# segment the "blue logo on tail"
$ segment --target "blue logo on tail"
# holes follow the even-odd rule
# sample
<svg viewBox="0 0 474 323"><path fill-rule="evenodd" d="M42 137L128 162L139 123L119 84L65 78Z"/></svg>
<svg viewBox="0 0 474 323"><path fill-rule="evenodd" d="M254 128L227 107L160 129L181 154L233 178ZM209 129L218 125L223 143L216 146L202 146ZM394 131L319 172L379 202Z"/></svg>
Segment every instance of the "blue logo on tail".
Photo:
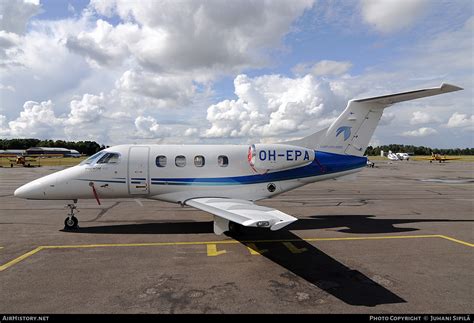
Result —
<svg viewBox="0 0 474 323"><path fill-rule="evenodd" d="M340 133L344 132L344 141L345 141L350 137L351 133L351 127L347 126L340 126L336 131L336 137L338 137Z"/></svg>

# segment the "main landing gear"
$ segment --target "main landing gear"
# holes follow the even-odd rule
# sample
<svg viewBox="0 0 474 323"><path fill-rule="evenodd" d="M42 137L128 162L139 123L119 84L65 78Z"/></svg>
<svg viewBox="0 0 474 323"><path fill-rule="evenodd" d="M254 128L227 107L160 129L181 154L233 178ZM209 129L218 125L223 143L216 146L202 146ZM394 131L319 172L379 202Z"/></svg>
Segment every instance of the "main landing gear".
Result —
<svg viewBox="0 0 474 323"><path fill-rule="evenodd" d="M75 204L77 201L78 200L74 200L72 204L67 204L67 208L69 208L69 212L68 217L64 220L65 227L64 229L69 231L71 230L75 230L79 228L78 224L78 220L75 216L75 212L79 212Z"/></svg>
<svg viewBox="0 0 474 323"><path fill-rule="evenodd" d="M241 235L242 233L242 225L239 224L231 221L229 221L229 230L228 232L233 235Z"/></svg>
<svg viewBox="0 0 474 323"><path fill-rule="evenodd" d="M227 233L236 236L242 233L242 225L239 224L228 220L221 217L217 216L214 215L214 232L216 235L220 235L224 233Z"/></svg>

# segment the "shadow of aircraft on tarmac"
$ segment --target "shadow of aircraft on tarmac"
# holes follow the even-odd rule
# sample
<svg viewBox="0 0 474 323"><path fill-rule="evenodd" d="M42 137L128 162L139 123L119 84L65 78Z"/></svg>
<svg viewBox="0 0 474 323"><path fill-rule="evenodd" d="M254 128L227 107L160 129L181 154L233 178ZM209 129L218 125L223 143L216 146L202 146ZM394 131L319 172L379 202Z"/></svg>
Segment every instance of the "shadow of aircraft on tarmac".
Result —
<svg viewBox="0 0 474 323"><path fill-rule="evenodd" d="M348 304L358 306L374 306L382 304L405 303L403 299L362 273L348 267L291 232L284 230L274 232L266 231L263 235L254 229L239 237L228 235L251 248L259 248L255 251L263 251L262 255L297 276L335 297ZM268 242L268 240L277 240L283 243ZM247 241L258 241L249 246Z"/></svg>
<svg viewBox="0 0 474 323"><path fill-rule="evenodd" d="M403 299L357 270L351 269L309 243L300 238L290 231L337 228L343 228L337 231L348 233L361 234L388 233L414 231L418 228L402 228L394 226L400 224L430 222L473 222L473 220L429 219L378 219L370 215L333 215L331 216L313 216L308 218L300 219L283 230L273 231L251 228L243 228L242 235L236 236L228 235L248 247L251 241L254 247L264 251L262 255L292 273L348 304L360 306L375 306L381 304L404 303ZM213 232L213 222L194 222L190 221L170 222L155 222L147 221L147 223L124 224L84 227L71 232L95 234L201 234ZM290 242L290 245L282 243L286 241Z"/></svg>
<svg viewBox="0 0 474 323"><path fill-rule="evenodd" d="M416 231L420 229L415 228L397 227L394 225L403 224L430 222L474 222L474 220L436 219L378 219L372 215L325 215L321 216L312 216L308 218L302 218L286 227L286 231L291 231L339 228L338 232L357 234L369 234L392 233ZM83 227L71 232L81 233L104 234L184 234L213 233L213 221L204 222L184 221L177 222L172 220L168 222L162 221L157 222L150 220L143 223L123 224ZM266 231L263 229L258 229L257 233L260 237ZM244 231L253 230L250 228L244 228ZM107 221L102 223L109 223L112 221ZM87 223L87 221L82 221L82 223ZM122 223L122 221L116 221Z"/></svg>

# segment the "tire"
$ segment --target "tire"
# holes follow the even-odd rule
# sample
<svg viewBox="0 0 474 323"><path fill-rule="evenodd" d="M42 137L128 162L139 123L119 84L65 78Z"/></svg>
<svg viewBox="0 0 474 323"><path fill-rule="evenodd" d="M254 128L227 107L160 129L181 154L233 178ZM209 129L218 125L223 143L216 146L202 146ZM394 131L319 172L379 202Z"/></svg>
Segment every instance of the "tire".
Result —
<svg viewBox="0 0 474 323"><path fill-rule="evenodd" d="M78 228L78 220L77 218L73 216L74 217L68 217L66 218L64 223L65 225L65 229L68 230L73 230Z"/></svg>
<svg viewBox="0 0 474 323"><path fill-rule="evenodd" d="M232 234L237 235L241 234L242 230L242 226L239 224L231 221L230 223L229 221L229 232Z"/></svg>

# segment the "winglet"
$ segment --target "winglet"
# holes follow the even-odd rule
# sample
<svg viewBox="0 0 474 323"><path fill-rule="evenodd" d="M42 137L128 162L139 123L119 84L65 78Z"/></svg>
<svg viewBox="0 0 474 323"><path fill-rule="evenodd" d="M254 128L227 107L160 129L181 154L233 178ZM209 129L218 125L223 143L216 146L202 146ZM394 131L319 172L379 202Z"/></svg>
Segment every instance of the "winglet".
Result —
<svg viewBox="0 0 474 323"><path fill-rule="evenodd" d="M465 90L463 88L450 84L446 83L442 83L440 87L443 93L452 92L461 90Z"/></svg>

